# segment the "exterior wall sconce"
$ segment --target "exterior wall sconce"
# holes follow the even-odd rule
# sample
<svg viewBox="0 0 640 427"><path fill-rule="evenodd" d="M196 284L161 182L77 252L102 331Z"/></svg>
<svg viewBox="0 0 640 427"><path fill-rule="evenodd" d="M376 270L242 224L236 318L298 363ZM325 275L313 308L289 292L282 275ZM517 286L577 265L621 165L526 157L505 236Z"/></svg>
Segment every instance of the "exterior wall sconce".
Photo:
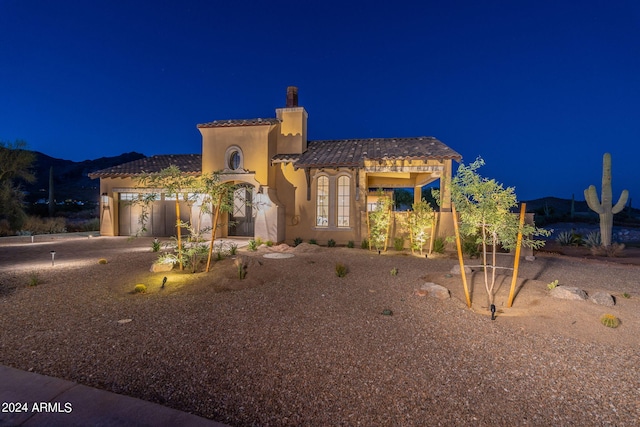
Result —
<svg viewBox="0 0 640 427"><path fill-rule="evenodd" d="M103 209L108 209L109 207L109 198L107 193L105 192L106 193L102 193L101 198Z"/></svg>

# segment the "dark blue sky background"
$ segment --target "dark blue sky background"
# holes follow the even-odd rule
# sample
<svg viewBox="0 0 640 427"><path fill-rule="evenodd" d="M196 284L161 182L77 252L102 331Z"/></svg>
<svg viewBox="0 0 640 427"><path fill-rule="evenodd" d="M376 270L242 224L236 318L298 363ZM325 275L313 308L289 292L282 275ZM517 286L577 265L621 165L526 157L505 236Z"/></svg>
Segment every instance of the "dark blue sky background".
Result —
<svg viewBox="0 0 640 427"><path fill-rule="evenodd" d="M640 194L640 3L634 0L534 1L332 1L212 1L0 0L0 141L26 140L30 148L55 157L79 161L135 151L147 154L200 153L201 140L195 124L220 119L274 117L276 108L284 106L287 85L299 86L299 103L309 111L309 139L421 136L435 136L462 154L465 164L482 155L487 164L480 173L513 187L521 200L547 196L583 199L582 190L594 183L600 192L602 154L612 152L614 203L623 187L635 198Z"/></svg>

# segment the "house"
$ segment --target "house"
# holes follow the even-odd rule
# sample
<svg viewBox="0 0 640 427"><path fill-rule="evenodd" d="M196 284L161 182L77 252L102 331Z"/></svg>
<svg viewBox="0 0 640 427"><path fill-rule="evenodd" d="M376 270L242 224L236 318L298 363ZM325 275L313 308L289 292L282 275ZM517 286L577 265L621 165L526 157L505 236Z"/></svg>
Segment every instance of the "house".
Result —
<svg viewBox="0 0 640 427"><path fill-rule="evenodd" d="M298 237L306 241L314 239L320 243L333 239L336 243L359 242L368 236L366 222L367 200L376 189L413 188L415 200L420 200L422 187L440 179L441 198L438 235L452 235L451 205L449 185L452 173L452 161L461 161L461 155L434 137L382 138L308 141L307 137L308 115L304 107L298 105L298 88L288 87L285 108L276 108L275 117L238 120L219 120L196 125L202 136L202 155L162 155L138 160L91 173L90 178L100 178L101 206L101 235L134 235L139 228L140 207L130 202L143 194L158 190L141 188L135 181L141 174L157 172L171 165L176 165L186 174L198 175L219 172L222 180L238 185L234 198L234 208L224 223L228 225L216 232L221 236L249 236L277 242L291 242ZM153 236L170 236L175 234L175 199L163 196L152 204L148 213L147 234ZM181 209L184 219L200 217L198 203ZM211 224L210 218L202 217L203 224Z"/></svg>

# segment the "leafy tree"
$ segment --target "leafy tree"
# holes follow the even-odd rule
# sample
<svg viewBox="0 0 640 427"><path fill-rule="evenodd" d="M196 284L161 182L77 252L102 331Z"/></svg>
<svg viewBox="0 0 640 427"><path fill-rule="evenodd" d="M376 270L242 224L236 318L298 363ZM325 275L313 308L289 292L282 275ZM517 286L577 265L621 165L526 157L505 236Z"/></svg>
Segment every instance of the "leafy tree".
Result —
<svg viewBox="0 0 640 427"><path fill-rule="evenodd" d="M423 200L412 205L413 209L410 213L409 211L408 221L411 238L411 251L419 250L421 256L423 253L423 247L432 236L435 217L435 212L431 206L427 201Z"/></svg>
<svg viewBox="0 0 640 427"><path fill-rule="evenodd" d="M494 301L493 291L495 283L497 266L496 257L499 246L510 251L516 247L518 234L520 227L519 219L512 211L518 204L514 188L506 187L492 179L484 178L477 173L477 169L484 165L484 159L478 158L468 166L460 165L451 185L452 200L456 209L459 213L460 227L460 234L471 239L475 238L475 242L481 245L485 286L489 300L489 304L493 305ZM532 239L533 236L541 236L550 235L549 231L537 228L529 224L525 224L522 229L522 245L533 248L541 248L545 241ZM488 259L488 250L490 246L492 251L491 264Z"/></svg>
<svg viewBox="0 0 640 427"><path fill-rule="evenodd" d="M207 176L202 176L200 184L200 191L205 194L205 200L202 206L202 210L210 214L212 219L211 239L209 249L206 271L209 272L216 233L220 219L222 213L233 211L234 193L236 186L230 183L224 183L220 181L220 175L217 171Z"/></svg>
<svg viewBox="0 0 640 427"><path fill-rule="evenodd" d="M189 225L182 222L180 218L180 196L182 196L184 201L190 202L188 194L188 190L193 190L198 184L196 177L182 172L178 166L172 165L156 173L145 174L138 179L139 184L147 188L157 189L163 192L170 197L175 197L176 231L177 248L179 265L181 270L184 268L183 263L183 247L181 233L181 228Z"/></svg>
<svg viewBox="0 0 640 427"><path fill-rule="evenodd" d="M391 209L393 202L389 197L384 196L381 190L374 210L368 213L369 231L369 244L370 250L372 245L380 252L382 250L386 250L389 233L389 229L391 222Z"/></svg>
<svg viewBox="0 0 640 427"><path fill-rule="evenodd" d="M27 145L26 142L18 140L13 143L0 141L0 218L8 221L11 228L15 230L21 227L26 217L24 209L24 194L21 189L20 185L21 181L32 182L36 180L31 170L35 157L34 153L26 149Z"/></svg>

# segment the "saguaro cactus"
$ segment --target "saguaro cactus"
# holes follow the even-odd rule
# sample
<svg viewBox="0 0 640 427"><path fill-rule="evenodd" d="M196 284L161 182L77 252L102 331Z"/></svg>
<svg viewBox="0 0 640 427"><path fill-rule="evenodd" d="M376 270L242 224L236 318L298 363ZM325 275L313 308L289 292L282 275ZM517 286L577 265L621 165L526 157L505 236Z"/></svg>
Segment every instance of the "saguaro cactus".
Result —
<svg viewBox="0 0 640 427"><path fill-rule="evenodd" d="M601 241L603 246L607 247L611 245L611 239L613 223L613 215L621 211L625 206L628 196L628 190L623 190L618 202L612 207L611 167L611 157L610 153L604 153L603 158L602 189L601 202L598 199L595 186L591 185L588 189L584 190L585 199L590 209L599 214L600 220Z"/></svg>

